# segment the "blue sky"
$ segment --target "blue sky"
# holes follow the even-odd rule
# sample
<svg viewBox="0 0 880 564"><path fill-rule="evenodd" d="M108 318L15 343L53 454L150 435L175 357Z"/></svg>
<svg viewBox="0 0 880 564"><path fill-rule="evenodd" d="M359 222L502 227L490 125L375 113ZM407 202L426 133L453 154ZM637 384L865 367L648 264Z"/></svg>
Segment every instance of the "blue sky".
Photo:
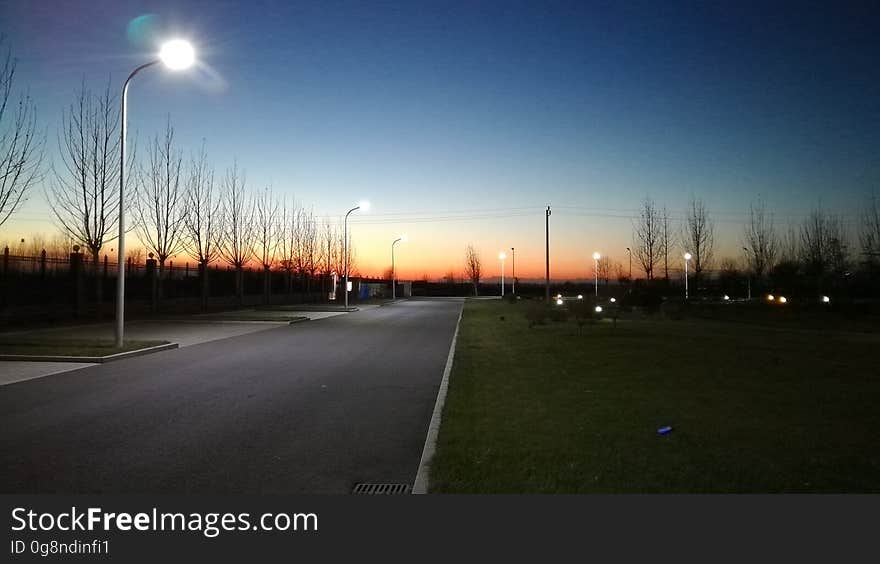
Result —
<svg viewBox="0 0 880 564"><path fill-rule="evenodd" d="M680 213L692 192L705 199L720 221L722 247L735 254L742 215L760 194L784 221L796 221L818 204L854 220L861 202L880 177L880 76L876 34L877 8L853 3L570 2L123 2L8 2L0 8L0 27L19 60L20 84L30 86L49 134L49 156L55 152L55 128L82 79L95 89L110 80L117 89L130 69L151 57L159 40L176 35L193 38L204 65L200 71L176 76L156 68L138 77L131 91L131 127L144 139L160 130L169 112L182 147L195 150L204 137L212 160L221 171L237 157L254 189L271 184L277 193L292 194L321 215L337 216L362 197L373 201L374 213L357 219L363 268L383 269L386 241L407 230L412 276L461 268L464 245L471 241L488 256L515 245L520 269L542 262L543 207L552 203L559 272L576 277L596 248L622 259L622 248L629 245L632 212L646 195ZM11 234L53 229L38 190L19 215L2 229ZM495 210L526 207L535 214L488 220L405 222L447 210ZM132 20L145 14L140 35L126 32Z"/></svg>

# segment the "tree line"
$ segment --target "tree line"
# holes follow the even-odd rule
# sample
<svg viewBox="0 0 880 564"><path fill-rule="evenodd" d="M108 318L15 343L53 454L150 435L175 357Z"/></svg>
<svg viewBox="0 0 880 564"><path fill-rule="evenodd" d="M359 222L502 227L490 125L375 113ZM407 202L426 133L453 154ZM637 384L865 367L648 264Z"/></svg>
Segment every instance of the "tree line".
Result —
<svg viewBox="0 0 880 564"><path fill-rule="evenodd" d="M241 299L243 292L242 271L250 265L258 265L264 272L264 292L268 293L270 271L274 269L286 272L289 289L297 276L308 290L317 276L344 272L342 232L331 221L321 219L292 198L276 196L271 187L254 189L247 185L246 173L236 160L218 175L209 160L205 144L187 156L176 140L170 116L162 133L147 142L142 160L134 135L128 143L130 148L125 166L126 200L122 203L130 218L127 232L134 232L150 257L156 260L161 281L167 259L183 252L199 264L204 300L208 293L208 265L223 263L236 270L236 295ZM119 98L108 85L97 93L82 82L71 104L62 111L61 124L57 132L58 161L44 167L45 132L37 130L35 104L25 92L16 98L14 89L16 62L8 48L0 70L0 226L22 206L33 186L47 176L43 194L66 243L79 244L88 255L97 275L100 252L118 238L119 218L120 137L121 121ZM349 240L348 271L353 272L356 254ZM99 300L103 290L96 275Z"/></svg>

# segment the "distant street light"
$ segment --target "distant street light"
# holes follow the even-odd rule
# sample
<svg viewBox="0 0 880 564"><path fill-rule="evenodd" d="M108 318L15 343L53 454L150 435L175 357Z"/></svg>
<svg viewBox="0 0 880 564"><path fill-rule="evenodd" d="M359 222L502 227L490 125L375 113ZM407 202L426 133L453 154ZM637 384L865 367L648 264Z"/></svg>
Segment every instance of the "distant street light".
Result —
<svg viewBox="0 0 880 564"><path fill-rule="evenodd" d="M598 262L601 257L600 253L594 252L592 256L594 260L594 266L595 288L595 296L598 297Z"/></svg>
<svg viewBox="0 0 880 564"><path fill-rule="evenodd" d="M595 305L595 311L596 313L600 313L604 310L603 309L602 307L597 305L596 307Z"/></svg>
<svg viewBox="0 0 880 564"><path fill-rule="evenodd" d="M396 299L396 279L395 258L394 251L395 245L399 242L406 242L407 240L406 236L402 235L393 241L391 250L392 262L392 273L391 277L392 293L392 299Z"/></svg>
<svg viewBox="0 0 880 564"><path fill-rule="evenodd" d="M691 253L687 252L683 255L684 263L685 299L688 300L688 263L692 257Z"/></svg>
<svg viewBox="0 0 880 564"><path fill-rule="evenodd" d="M504 297L504 262L506 258L506 254L504 252L500 252L498 257L501 262L501 297Z"/></svg>
<svg viewBox="0 0 880 564"><path fill-rule="evenodd" d="M767 297L768 301L774 301L775 299L774 295L770 294Z"/></svg>
<svg viewBox="0 0 880 564"><path fill-rule="evenodd" d="M778 301L783 304L787 303L787 298L783 296L780 296Z"/></svg>
<svg viewBox="0 0 880 564"><path fill-rule="evenodd" d="M344 218L344 255L343 253L344 266L345 295L344 304L345 308L348 308L348 296L350 291L349 280L349 257L348 240L347 223L349 215L356 210L368 211L370 206L369 202L363 201L347 212Z"/></svg>
<svg viewBox="0 0 880 564"><path fill-rule="evenodd" d="M829 296L822 296L822 302L825 303L830 303L830 301L831 301Z"/></svg>
<svg viewBox="0 0 880 564"><path fill-rule="evenodd" d="M563 305L563 300L561 298L557 298L556 303L558 305Z"/></svg>
<svg viewBox="0 0 880 564"><path fill-rule="evenodd" d="M195 53L191 44L186 41L178 39L169 41L163 44L157 58L139 66L130 73L125 81L122 89L121 110L120 144L121 148L118 232L117 284L115 343L117 348L123 347L124 329L125 264L125 176L126 154L127 114L127 98L129 85L134 76L143 70L161 62L168 68L175 71L187 69L195 63Z"/></svg>

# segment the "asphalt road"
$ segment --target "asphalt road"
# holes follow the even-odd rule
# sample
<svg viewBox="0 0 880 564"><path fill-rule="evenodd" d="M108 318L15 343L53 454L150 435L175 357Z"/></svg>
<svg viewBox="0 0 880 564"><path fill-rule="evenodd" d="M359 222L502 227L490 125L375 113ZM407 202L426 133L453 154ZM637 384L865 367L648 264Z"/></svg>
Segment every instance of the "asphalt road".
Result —
<svg viewBox="0 0 880 564"><path fill-rule="evenodd" d="M302 323L92 367L0 387L0 481L3 493L349 493L356 482L413 482L462 301L413 300L327 319Z"/></svg>

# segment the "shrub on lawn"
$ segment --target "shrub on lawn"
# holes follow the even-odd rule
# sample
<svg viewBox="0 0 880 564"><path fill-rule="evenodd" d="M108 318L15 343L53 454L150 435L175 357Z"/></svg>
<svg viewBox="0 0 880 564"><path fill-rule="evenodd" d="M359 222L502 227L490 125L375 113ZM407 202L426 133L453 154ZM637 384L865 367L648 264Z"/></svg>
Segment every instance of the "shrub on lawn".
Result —
<svg viewBox="0 0 880 564"><path fill-rule="evenodd" d="M594 313L594 307L591 301L580 299L568 302L568 310L573 317L579 328L591 321Z"/></svg>
<svg viewBox="0 0 880 564"><path fill-rule="evenodd" d="M526 318L529 324L529 329L536 325L543 325L546 323L547 315L547 306L541 302L530 302L526 310Z"/></svg>

